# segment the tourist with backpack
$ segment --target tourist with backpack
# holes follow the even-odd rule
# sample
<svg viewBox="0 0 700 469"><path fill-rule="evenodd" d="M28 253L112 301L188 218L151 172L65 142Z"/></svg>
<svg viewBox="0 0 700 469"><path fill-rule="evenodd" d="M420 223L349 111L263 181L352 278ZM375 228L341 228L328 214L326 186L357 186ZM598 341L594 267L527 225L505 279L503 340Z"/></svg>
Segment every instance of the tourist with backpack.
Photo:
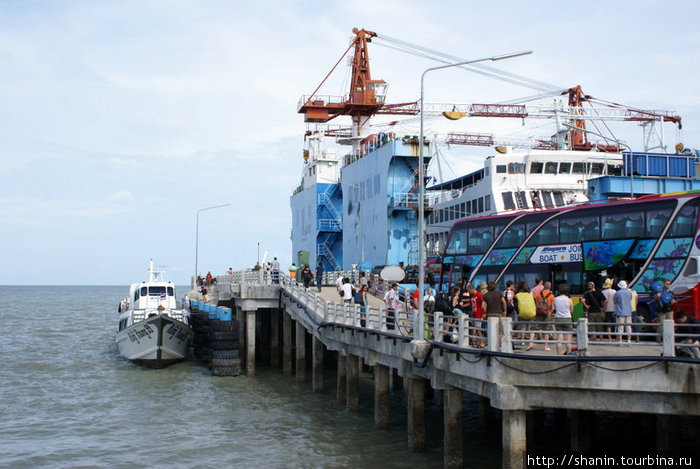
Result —
<svg viewBox="0 0 700 469"><path fill-rule="evenodd" d="M529 343L525 351L528 351L534 348L534 334L531 322L536 316L535 301L526 282L524 281L519 281L517 288L517 292L514 297L514 305L523 328L522 327L523 332L529 331Z"/></svg>
<svg viewBox="0 0 700 469"><path fill-rule="evenodd" d="M662 279L662 287L659 292L654 295L654 301L656 308L656 312L658 328L657 342L661 342L661 339L663 320L668 319L673 319L673 308L677 301L677 297L670 290L671 281L666 279Z"/></svg>
<svg viewBox="0 0 700 469"><path fill-rule="evenodd" d="M540 323L535 325L537 329L541 331L539 335L540 339L545 342L544 350L548 351L552 350L549 346L550 332L554 331L553 310L554 295L551 289L551 282L545 282L542 288L536 296L533 288L533 296L535 300L536 312L536 321Z"/></svg>

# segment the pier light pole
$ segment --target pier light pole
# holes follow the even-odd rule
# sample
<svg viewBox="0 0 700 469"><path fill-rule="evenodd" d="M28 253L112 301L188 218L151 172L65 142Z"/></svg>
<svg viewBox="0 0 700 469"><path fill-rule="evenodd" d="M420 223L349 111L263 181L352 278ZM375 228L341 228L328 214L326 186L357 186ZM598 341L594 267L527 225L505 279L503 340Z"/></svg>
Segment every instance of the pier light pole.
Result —
<svg viewBox="0 0 700 469"><path fill-rule="evenodd" d="M199 222L199 216L201 212L208 210L219 208L227 207L232 204L224 204L222 205L217 205L204 208L198 210L196 218L196 243L195 266L195 270L194 275L195 283L198 273L198 244Z"/></svg>
<svg viewBox="0 0 700 469"><path fill-rule="evenodd" d="M424 80L427 73L432 71L487 61L497 61L521 56L531 54L533 51L521 51L502 55L488 57L443 65L429 68L423 71L421 76L420 91L420 119L418 176L419 180L418 223L419 268L418 297L418 312L414 319L414 338L422 338L424 329L424 293L426 252L425 243L425 221L424 217L425 187L424 148Z"/></svg>

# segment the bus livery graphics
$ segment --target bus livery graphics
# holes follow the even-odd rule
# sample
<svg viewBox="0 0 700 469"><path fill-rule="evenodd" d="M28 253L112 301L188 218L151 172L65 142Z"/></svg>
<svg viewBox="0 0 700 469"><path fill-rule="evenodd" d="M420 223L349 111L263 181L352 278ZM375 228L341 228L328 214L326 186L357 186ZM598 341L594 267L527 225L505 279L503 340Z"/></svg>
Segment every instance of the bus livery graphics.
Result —
<svg viewBox="0 0 700 469"><path fill-rule="evenodd" d="M639 293L640 308L645 316L653 318L655 311L651 301L653 283L666 278L672 282L671 289L680 299L679 308L689 315L700 316L700 246L699 219L700 195L696 192L648 196L637 199L584 205L460 220L454 224L448 236L445 255L436 262L441 264L441 289L464 278L474 283L495 281L502 291L507 280L524 281L533 287L536 276L552 282L555 292L559 284L566 283L571 294L581 296L589 280L601 285L605 279L624 280Z"/></svg>

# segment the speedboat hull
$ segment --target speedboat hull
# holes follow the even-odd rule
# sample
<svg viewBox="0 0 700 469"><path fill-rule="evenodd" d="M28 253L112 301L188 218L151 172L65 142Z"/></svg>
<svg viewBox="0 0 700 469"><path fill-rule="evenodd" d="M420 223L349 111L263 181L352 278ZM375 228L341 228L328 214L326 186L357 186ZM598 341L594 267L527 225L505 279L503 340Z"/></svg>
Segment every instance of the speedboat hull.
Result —
<svg viewBox="0 0 700 469"><path fill-rule="evenodd" d="M192 328L183 322L165 315L157 314L135 323L116 333L116 341L119 355L138 364L151 368L163 368L186 358L194 335Z"/></svg>

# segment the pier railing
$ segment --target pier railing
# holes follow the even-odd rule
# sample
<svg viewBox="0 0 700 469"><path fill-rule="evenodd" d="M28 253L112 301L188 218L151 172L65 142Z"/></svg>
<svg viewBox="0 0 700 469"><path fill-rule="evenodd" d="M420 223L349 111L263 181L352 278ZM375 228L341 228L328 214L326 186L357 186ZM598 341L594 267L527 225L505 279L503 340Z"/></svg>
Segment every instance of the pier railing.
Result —
<svg viewBox="0 0 700 469"><path fill-rule="evenodd" d="M526 351L534 344L559 345L572 350L570 355L589 356L591 346L625 346L622 352L614 355L627 355L640 357L658 356L675 357L677 350L687 350L691 356L694 350L698 350L698 336L684 333L681 326L676 334L676 324L671 320L665 320L662 324L632 323L633 327L646 328L646 332L638 331L630 333L616 332L596 332L592 329L610 326L610 323L591 323L584 317L575 322L557 323L572 326L572 331L550 330L535 330L536 327L552 325L552 321L528 321L528 330L518 330L519 322L514 322L510 317L500 318L476 319L461 314L457 317L437 312L424 315L424 328L422 333L414 334L414 310L410 308L396 310L328 301L311 288L307 288L286 276L281 276L280 282L285 294L306 311L307 316L315 325L332 324L377 332L409 339L423 339L465 349L485 349L496 352L513 353L517 350ZM635 353L628 353L627 345L634 346ZM571 340L562 340L568 333L572 336ZM593 340L595 336L610 338ZM649 353L640 352L644 347ZM543 335L555 338L544 339Z"/></svg>

